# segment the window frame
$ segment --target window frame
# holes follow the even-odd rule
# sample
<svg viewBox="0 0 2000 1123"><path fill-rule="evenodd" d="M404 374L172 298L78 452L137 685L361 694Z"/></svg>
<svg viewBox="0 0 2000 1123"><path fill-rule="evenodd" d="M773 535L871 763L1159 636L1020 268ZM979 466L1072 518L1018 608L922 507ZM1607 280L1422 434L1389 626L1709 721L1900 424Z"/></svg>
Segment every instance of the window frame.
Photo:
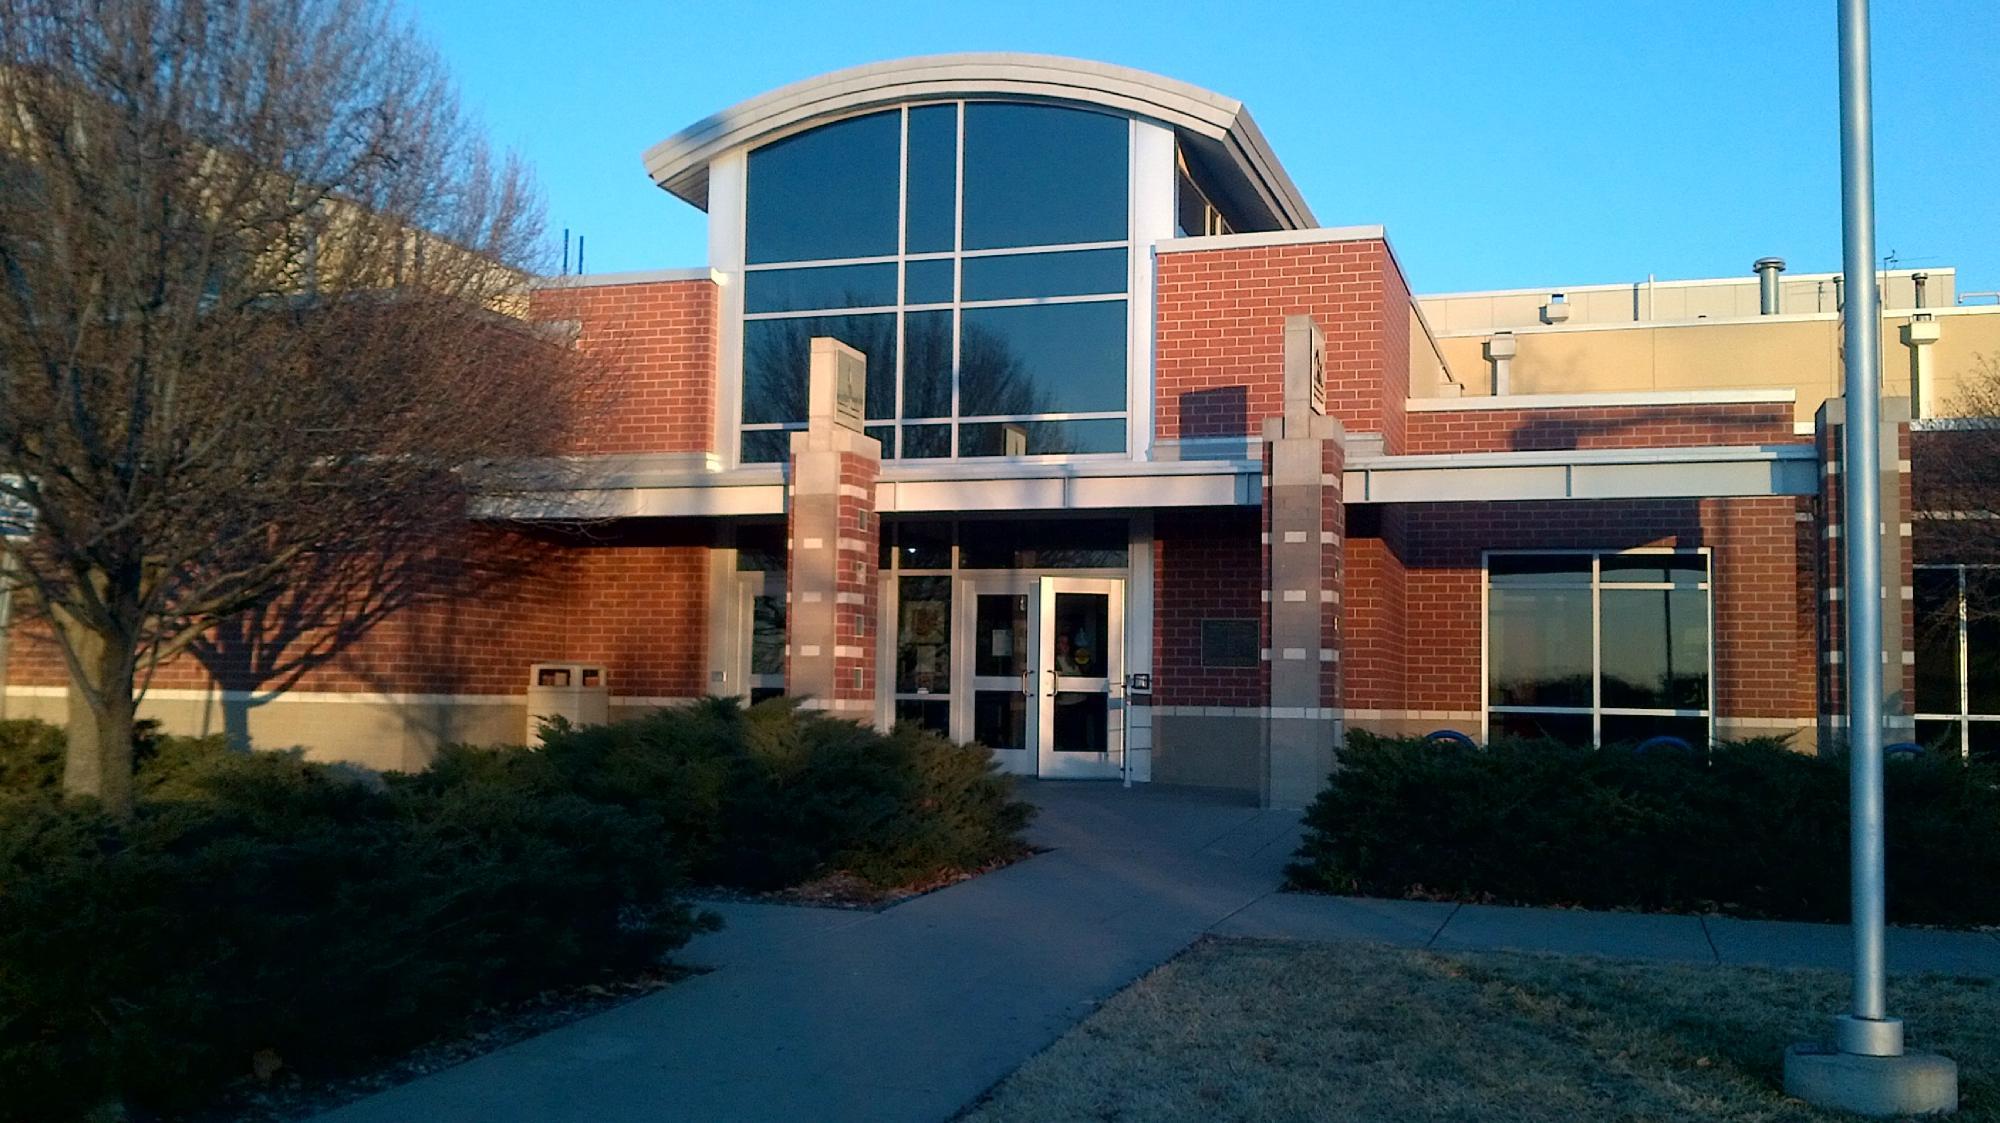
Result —
<svg viewBox="0 0 2000 1123"><path fill-rule="evenodd" d="M1134 456L1133 389L1142 372L1132 341L1140 312L1134 281L1134 255L1144 248L1136 235L1138 178L1131 165L1139 145L1137 119L1100 109L1058 105L1050 107L1112 118L1124 126L1127 169L1125 230L1123 239L1017 247L966 249L964 204L967 107L976 104L1043 104L1025 99L975 97L904 102L813 125L799 132L891 110L899 115L898 204L897 253L887 255L752 263L744 258L743 275L775 270L893 263L896 269L896 304L754 313L737 309L735 331L742 340L751 321L888 314L895 316L894 404L892 417L866 419L868 434L885 440L883 461L902 461L902 433L905 427L947 425L951 440L948 455L913 458L912 463L966 462L1009 464L1126 460ZM961 415L964 310L1082 303L1123 303L1124 397L1120 409L1002 415ZM1128 260L1120 292L968 301L964 297L964 261L975 258L1050 254L1121 249ZM953 245L950 250L909 253L910 157L910 118L913 110L946 105L956 107L956 155ZM960 449L962 425L1022 422L1117 421L1125 427L1123 451L965 457ZM951 313L951 411L948 417L904 418L908 315L939 310ZM755 465L742 457L745 434L753 432L792 432L805 430L806 422L747 422L743 420L748 348L738 345L734 375L737 389L727 463ZM952 261L952 301L908 303L908 262ZM756 188L746 175L744 204L739 209L737 244L748 246L748 193Z"/></svg>
<svg viewBox="0 0 2000 1123"><path fill-rule="evenodd" d="M1494 714L1548 714L1590 717L1592 745L1601 745L1604 716L1698 718L1705 721L1709 743L1715 739L1717 693L1714 559L1711 547L1639 547L1624 549L1558 548L1491 549L1480 552L1480 623L1481 740L1490 741ZM1603 558L1649 555L1700 556L1703 560L1703 576L1693 586L1704 594L1706 636L1706 706L1698 709L1609 706L1604 705L1602 637L1603 633L1603 591L1687 589L1686 584L1671 582L1603 581ZM1590 590L1591 628L1590 680L1591 704L1587 707L1494 705L1492 698L1492 558L1513 556L1589 556L1589 583L1552 583L1550 587Z"/></svg>
<svg viewBox="0 0 2000 1123"><path fill-rule="evenodd" d="M1970 571L2000 572L2000 563L1921 563L1913 566L1913 570L1954 571L1956 579L1956 650L1957 712L1917 712L1912 715L1912 722L1951 723L1956 729L1958 750L1961 759L1970 760L1972 722L2000 723L2000 714L1977 714L1970 712L1970 622L1967 602L1968 576ZM1919 618L1914 625L1920 629L1924 622ZM1915 709L1915 693L1913 689L1912 700Z"/></svg>

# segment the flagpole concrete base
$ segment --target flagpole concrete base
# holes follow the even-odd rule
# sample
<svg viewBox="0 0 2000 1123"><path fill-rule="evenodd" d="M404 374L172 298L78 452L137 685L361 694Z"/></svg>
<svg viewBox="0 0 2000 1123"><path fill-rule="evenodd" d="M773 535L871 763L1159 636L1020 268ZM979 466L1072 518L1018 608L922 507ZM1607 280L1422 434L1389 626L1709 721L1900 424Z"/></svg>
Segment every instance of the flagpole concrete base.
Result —
<svg viewBox="0 0 2000 1123"><path fill-rule="evenodd" d="M1815 1043L1794 1045L1786 1050L1784 1065L1784 1092L1816 1107L1872 1116L1922 1115L1955 1112L1958 1106L1958 1079L1956 1062L1934 1053L1910 1052L1895 1056L1873 1056L1845 1053Z"/></svg>

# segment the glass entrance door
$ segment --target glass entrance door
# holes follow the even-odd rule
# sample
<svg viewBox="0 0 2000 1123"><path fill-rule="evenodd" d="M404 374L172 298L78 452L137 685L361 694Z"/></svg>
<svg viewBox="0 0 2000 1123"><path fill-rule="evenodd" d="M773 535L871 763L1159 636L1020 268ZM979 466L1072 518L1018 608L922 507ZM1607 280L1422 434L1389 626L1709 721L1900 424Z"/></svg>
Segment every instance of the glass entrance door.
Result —
<svg viewBox="0 0 2000 1123"><path fill-rule="evenodd" d="M784 694L787 623L785 577L784 572L742 572L737 575L739 635L742 646L740 669L741 693L751 704Z"/></svg>
<svg viewBox="0 0 2000 1123"><path fill-rule="evenodd" d="M1037 676L1036 764L1039 776L1051 778L1118 778L1124 761L1123 636L1124 582L1114 579L1042 577L1038 581Z"/></svg>
<svg viewBox="0 0 2000 1123"><path fill-rule="evenodd" d="M975 741L990 748L1004 771L1026 775L1036 775L1033 735L1037 718L1034 702L1037 692L1033 667L1038 619L1032 609L1037 591L1033 579L1008 577L965 580L961 588L959 634L968 637L960 655L963 685L957 692L960 709L956 726L961 740Z"/></svg>

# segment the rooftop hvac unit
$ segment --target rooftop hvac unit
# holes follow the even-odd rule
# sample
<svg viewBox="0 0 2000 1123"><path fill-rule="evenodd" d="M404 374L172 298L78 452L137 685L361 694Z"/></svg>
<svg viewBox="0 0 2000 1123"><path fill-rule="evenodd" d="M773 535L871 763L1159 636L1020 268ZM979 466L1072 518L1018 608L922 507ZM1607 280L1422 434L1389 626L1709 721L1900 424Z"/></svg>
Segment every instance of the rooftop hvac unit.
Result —
<svg viewBox="0 0 2000 1123"><path fill-rule="evenodd" d="M605 724L609 719L609 688L607 670L600 664L551 662L531 664L527 696L526 738L531 744L537 740L541 722L559 717L576 726Z"/></svg>

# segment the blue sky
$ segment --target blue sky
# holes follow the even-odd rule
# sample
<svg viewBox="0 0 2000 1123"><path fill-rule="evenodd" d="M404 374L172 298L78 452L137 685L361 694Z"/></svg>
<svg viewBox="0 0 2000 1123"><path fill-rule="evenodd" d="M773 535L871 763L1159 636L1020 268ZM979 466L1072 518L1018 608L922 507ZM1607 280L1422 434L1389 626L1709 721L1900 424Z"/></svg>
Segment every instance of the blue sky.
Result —
<svg viewBox="0 0 2000 1123"><path fill-rule="evenodd" d="M528 157L547 194L550 225L586 234L590 272L704 264L704 215L652 186L639 164L642 149L710 112L782 84L849 65L910 55L970 50L1032 51L1092 58L1163 73L1243 100L1324 225L1384 224L1417 292L1745 274L1754 258L1776 253L1796 271L1837 270L1840 258L1834 8L1832 0L1344 3L1144 2L621 3L616 0L405 0L496 140ZM2000 8L1993 0L1876 0L1874 17L1879 249L1912 266L1958 265L1960 291L2000 290Z"/></svg>

